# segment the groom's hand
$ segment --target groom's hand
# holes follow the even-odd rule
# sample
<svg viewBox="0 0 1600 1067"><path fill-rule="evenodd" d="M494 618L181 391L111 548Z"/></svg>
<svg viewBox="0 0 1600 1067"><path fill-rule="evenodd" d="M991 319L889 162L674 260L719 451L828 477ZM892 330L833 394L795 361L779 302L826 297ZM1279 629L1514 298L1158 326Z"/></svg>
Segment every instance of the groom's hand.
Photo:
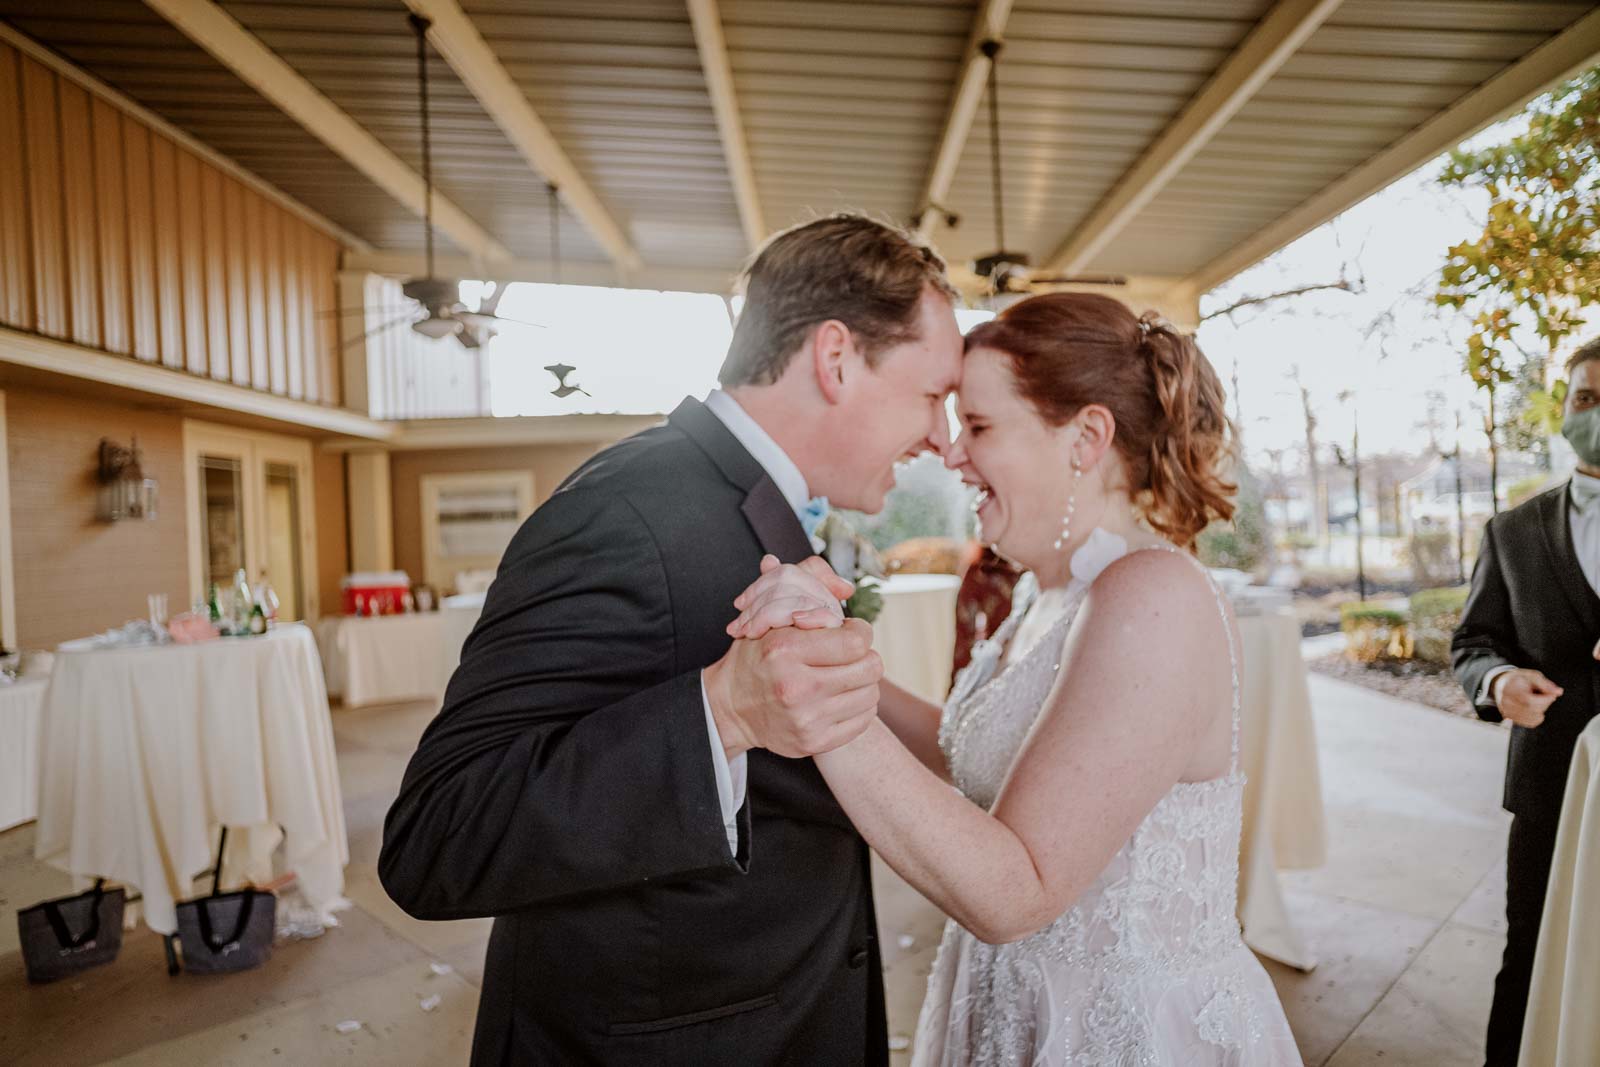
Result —
<svg viewBox="0 0 1600 1067"><path fill-rule="evenodd" d="M789 758L809 757L842 746L864 731L876 715L883 664L872 648L872 629L860 620L850 620L835 628L808 630L789 628L774 630L759 639L736 640L722 659L702 672L707 696L725 750L730 759L751 748L763 748Z"/></svg>

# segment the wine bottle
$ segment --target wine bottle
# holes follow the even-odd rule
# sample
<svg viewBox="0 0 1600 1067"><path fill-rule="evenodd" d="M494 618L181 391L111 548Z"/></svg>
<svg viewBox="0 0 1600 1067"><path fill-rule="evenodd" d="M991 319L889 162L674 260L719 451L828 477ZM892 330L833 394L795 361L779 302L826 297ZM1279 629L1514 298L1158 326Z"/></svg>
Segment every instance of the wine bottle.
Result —
<svg viewBox="0 0 1600 1067"><path fill-rule="evenodd" d="M267 632L267 621L265 613L260 603L255 603L252 609L249 621L249 632L254 635L260 635Z"/></svg>

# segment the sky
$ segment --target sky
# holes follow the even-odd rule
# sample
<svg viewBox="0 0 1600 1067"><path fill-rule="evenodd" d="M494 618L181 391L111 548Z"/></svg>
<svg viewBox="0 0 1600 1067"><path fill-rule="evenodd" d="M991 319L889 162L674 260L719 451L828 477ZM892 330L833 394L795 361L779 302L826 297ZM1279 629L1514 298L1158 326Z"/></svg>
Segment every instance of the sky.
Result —
<svg viewBox="0 0 1600 1067"><path fill-rule="evenodd" d="M1348 441L1359 412L1363 453L1422 451L1429 444L1429 413L1446 450L1455 444L1454 418L1461 414L1466 451L1483 450L1482 409L1462 369L1464 315L1436 308L1432 297L1447 248L1480 232L1488 197L1480 190L1445 189L1436 182L1437 159L1296 241L1201 299L1205 315L1242 298L1346 279L1357 292L1320 291L1204 321L1198 340L1224 381L1241 422L1246 455L1254 463L1266 463L1275 450L1287 450L1291 468L1301 462L1304 424L1295 372L1308 391L1322 442ZM514 283L499 306L500 314L541 324L539 328L508 325L490 345L493 414L536 415L587 412L657 413L670 411L684 395L702 396L713 387L731 333L730 304L718 296ZM558 361L578 368L568 379L592 394L559 399L550 394L556 379L542 368ZM1505 122L1473 139L1480 144L1503 138L1515 128ZM958 314L963 330L990 316L986 311L964 310Z"/></svg>

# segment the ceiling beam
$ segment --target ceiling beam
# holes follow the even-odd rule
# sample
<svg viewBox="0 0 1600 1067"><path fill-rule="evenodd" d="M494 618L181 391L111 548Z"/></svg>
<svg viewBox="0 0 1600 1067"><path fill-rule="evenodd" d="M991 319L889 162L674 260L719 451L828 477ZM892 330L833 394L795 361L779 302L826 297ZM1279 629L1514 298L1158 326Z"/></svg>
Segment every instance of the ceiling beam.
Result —
<svg viewBox="0 0 1600 1067"><path fill-rule="evenodd" d="M692 292L725 295L733 292L736 280L734 272L703 268L646 266L631 272L622 272L614 264L603 262L562 261L559 279L560 284L651 290ZM437 268L443 276L486 281L511 282L555 283L559 280L553 264L543 261L510 259L478 264L465 257L444 255L436 257ZM420 253L381 252L349 253L342 258L341 267L343 271L381 274L404 278L420 273L423 258Z"/></svg>
<svg viewBox="0 0 1600 1067"><path fill-rule="evenodd" d="M944 212L937 205L945 205L976 114L983 97L992 61L979 50L984 41L1002 39L1012 6L1012 0L983 0L974 20L965 49L963 66L957 80L941 135L918 206L920 217L917 227L917 235L925 240L930 237L938 220L944 219Z"/></svg>
<svg viewBox="0 0 1600 1067"><path fill-rule="evenodd" d="M711 100L729 175L747 242L753 251L761 244L768 232L761 205L740 115L727 48L716 0L688 0L688 7L706 84Z"/></svg>
<svg viewBox="0 0 1600 1067"><path fill-rule="evenodd" d="M620 225L596 195L456 0L405 0L410 9L433 22L428 37L476 99L530 165L543 179L557 187L560 198L624 273L641 268L641 257Z"/></svg>
<svg viewBox="0 0 1600 1067"><path fill-rule="evenodd" d="M1111 187L1111 191L1049 259L1045 269L1070 275L1082 272L1284 64L1339 5L1340 0L1279 0L1145 152Z"/></svg>
<svg viewBox="0 0 1600 1067"><path fill-rule="evenodd" d="M424 217L425 185L421 176L212 0L144 0L149 6L240 78L420 218ZM508 259L511 253L460 208L434 190L433 215L435 226L470 256L485 260Z"/></svg>
<svg viewBox="0 0 1600 1067"><path fill-rule="evenodd" d="M1358 166L1291 211L1199 269L1187 279L1201 294L1211 289L1496 122L1521 109L1535 96L1600 62L1600 12L1589 13L1366 162Z"/></svg>

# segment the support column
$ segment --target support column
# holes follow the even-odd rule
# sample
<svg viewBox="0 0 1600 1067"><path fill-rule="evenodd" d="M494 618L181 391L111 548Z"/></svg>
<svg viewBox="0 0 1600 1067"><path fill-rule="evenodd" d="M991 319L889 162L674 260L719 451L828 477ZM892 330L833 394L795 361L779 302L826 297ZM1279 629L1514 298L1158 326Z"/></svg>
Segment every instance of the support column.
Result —
<svg viewBox="0 0 1600 1067"><path fill-rule="evenodd" d="M356 572L392 570L394 566L393 549L393 519L389 455L386 450L350 452L346 458L346 467L351 569Z"/></svg>
<svg viewBox="0 0 1600 1067"><path fill-rule="evenodd" d="M338 318L339 362L342 378L344 407L369 415L374 412L370 362L367 342L362 335L369 329L368 316L361 312L372 303L368 283L370 275L364 271L341 270L337 275L339 308L341 313Z"/></svg>

